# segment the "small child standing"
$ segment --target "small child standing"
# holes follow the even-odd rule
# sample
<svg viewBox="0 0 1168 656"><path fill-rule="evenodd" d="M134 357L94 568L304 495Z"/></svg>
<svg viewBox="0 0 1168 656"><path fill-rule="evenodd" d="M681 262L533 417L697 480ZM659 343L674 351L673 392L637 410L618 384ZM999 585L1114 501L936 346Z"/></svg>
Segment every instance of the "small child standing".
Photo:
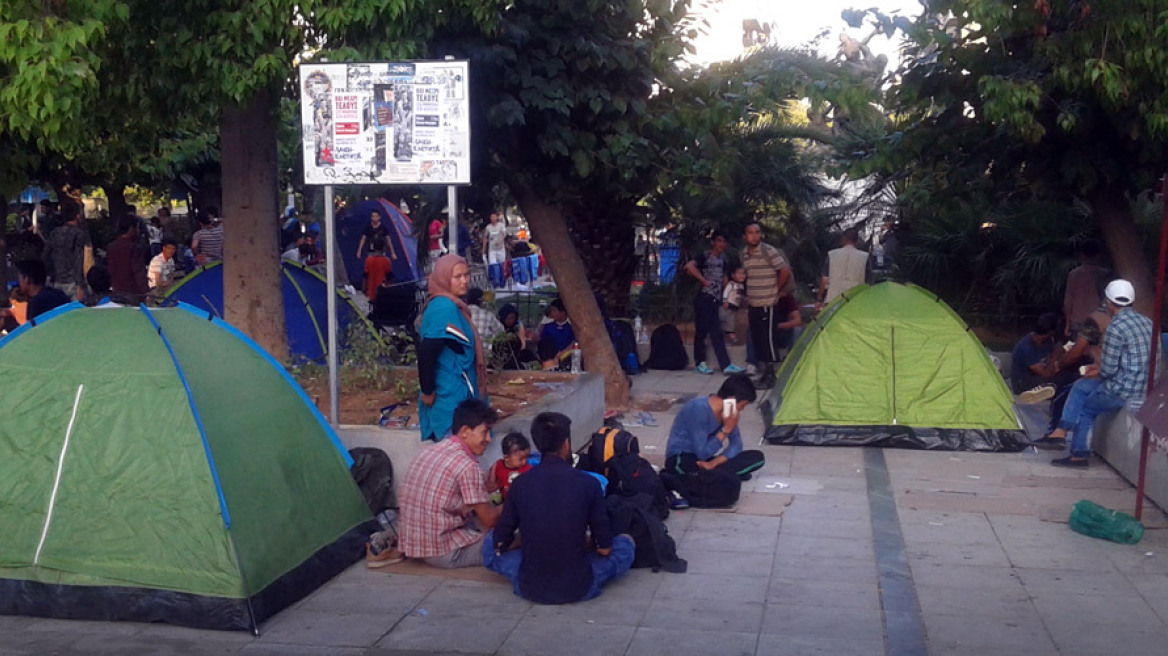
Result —
<svg viewBox="0 0 1168 656"><path fill-rule="evenodd" d="M517 477L531 469L528 459L530 452L530 444L525 436L517 432L513 432L505 435L501 443L501 447L504 457L495 462L487 482L487 489L489 493L499 492L500 502L504 500L511 485Z"/></svg>
<svg viewBox="0 0 1168 656"><path fill-rule="evenodd" d="M364 269L365 293L368 300L372 303L376 299L377 291L385 277L392 272L392 262L385 254L386 242L382 237L377 237L372 240L371 250L364 263Z"/></svg>
<svg viewBox="0 0 1168 656"><path fill-rule="evenodd" d="M723 291L723 304L719 312L721 328L725 334L728 343L735 344L740 344L736 333L739 316L739 311L742 307L745 290L746 271L744 267L740 266L734 269Z"/></svg>

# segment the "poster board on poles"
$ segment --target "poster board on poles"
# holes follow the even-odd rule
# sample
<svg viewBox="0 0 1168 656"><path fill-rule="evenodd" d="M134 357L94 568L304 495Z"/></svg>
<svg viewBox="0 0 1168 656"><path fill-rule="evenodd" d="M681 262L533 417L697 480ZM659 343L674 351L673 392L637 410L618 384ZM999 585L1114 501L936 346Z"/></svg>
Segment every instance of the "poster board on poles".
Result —
<svg viewBox="0 0 1168 656"><path fill-rule="evenodd" d="M468 79L468 62L460 60L300 64L302 151L306 185L394 184L470 184L470 141Z"/></svg>

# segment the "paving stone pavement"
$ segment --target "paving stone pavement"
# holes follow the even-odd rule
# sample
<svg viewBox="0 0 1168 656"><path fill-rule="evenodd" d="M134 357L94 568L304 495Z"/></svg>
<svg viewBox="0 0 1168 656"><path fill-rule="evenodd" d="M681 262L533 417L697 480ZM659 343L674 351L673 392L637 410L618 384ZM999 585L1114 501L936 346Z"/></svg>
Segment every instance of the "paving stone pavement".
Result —
<svg viewBox="0 0 1168 656"><path fill-rule="evenodd" d="M682 575L635 570L592 601L564 606L536 606L520 599L505 584L374 572L359 562L307 598L263 624L260 636L148 624L91 622L0 616L0 654L227 654L408 656L417 654L700 655L905 654L1164 655L1168 644L1168 528L1151 528L1140 545L1118 545L1075 534L1065 524L1072 502L1085 498L1131 512L1135 491L1100 461L1084 472L1052 469L1046 453L990 454L888 450L880 452L896 514L894 525L872 509L871 458L861 449L762 445L768 463L743 489L767 515L688 510L673 513L667 523L690 570ZM653 372L634 379L637 401L661 403L715 391L722 378L685 372ZM662 462L669 423L679 406L654 413L659 426L634 428L650 461ZM903 565L909 598L895 596L888 581L898 562ZM763 424L757 412L743 417L743 431L756 443ZM1168 521L1153 505L1146 518L1151 527L1168 527ZM901 551L887 552L888 536L900 537ZM918 633L920 649L903 639Z"/></svg>

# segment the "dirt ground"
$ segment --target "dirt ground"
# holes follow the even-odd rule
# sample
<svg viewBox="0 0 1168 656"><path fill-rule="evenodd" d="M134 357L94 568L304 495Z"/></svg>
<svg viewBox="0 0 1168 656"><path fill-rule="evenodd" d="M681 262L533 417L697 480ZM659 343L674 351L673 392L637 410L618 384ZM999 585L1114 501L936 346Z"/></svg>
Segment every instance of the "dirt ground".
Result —
<svg viewBox="0 0 1168 656"><path fill-rule="evenodd" d="M390 426L406 428L416 423L417 377L416 370L411 368L396 368L393 375L393 385L387 389L372 389L350 382L341 386L339 407L341 424L376 425L381 419L381 408L396 405L390 412ZM492 404L502 418L510 416L541 398L558 387L572 380L573 374L548 372L506 371L489 374L487 390ZM329 408L329 396L327 375L309 378L301 377L298 381L318 409L327 416Z"/></svg>

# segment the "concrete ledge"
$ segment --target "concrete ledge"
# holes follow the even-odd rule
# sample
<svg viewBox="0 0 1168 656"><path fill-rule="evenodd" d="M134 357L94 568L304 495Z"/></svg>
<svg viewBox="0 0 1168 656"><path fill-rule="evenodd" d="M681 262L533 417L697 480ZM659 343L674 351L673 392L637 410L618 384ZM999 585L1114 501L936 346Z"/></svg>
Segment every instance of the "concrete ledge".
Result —
<svg viewBox="0 0 1168 656"><path fill-rule="evenodd" d="M552 392L496 425L493 432L494 438L480 461L485 470L501 457L500 440L507 432L518 431L529 437L531 421L538 413L550 411L563 413L572 420L572 450L583 448L593 433L602 426L604 414L604 381L601 375L585 373L575 378L560 389ZM346 448L363 447L380 448L388 454L393 464L395 485L399 489L411 462L425 446L417 429L388 429L370 425L342 425L337 433Z"/></svg>
<svg viewBox="0 0 1168 656"><path fill-rule="evenodd" d="M1140 453L1140 435L1142 427L1130 411L1125 408L1116 413L1106 413L1096 419L1092 436L1092 449L1119 473L1134 486L1138 480ZM1162 509L1168 509L1168 459L1163 452L1150 451L1145 484L1145 495Z"/></svg>

